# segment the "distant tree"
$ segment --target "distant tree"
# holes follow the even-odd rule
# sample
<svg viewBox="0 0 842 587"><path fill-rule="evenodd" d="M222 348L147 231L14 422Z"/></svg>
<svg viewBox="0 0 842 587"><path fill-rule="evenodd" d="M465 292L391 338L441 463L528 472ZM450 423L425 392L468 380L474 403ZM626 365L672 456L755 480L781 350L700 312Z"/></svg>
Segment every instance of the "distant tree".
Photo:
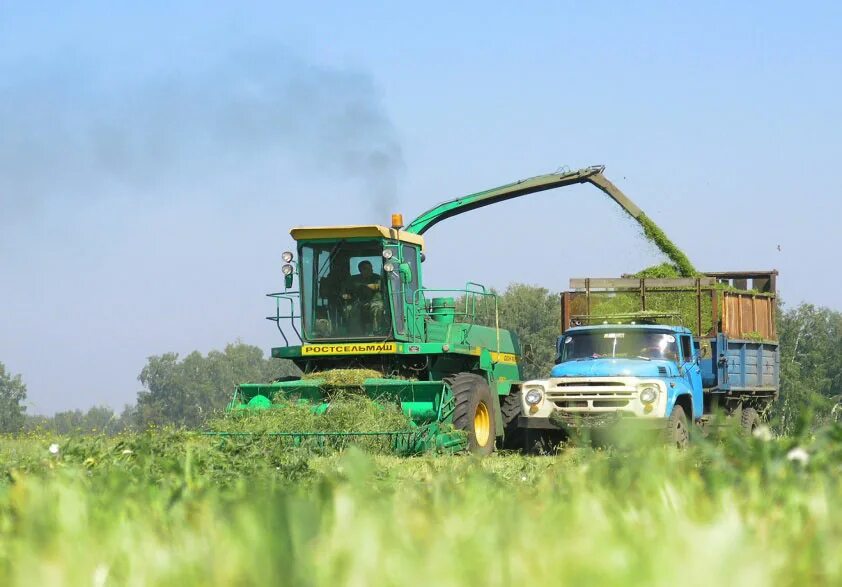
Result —
<svg viewBox="0 0 842 587"><path fill-rule="evenodd" d="M120 417L110 407L104 406L95 406L90 408L84 417L84 425L86 430L93 432L113 433L118 431L121 427Z"/></svg>
<svg viewBox="0 0 842 587"><path fill-rule="evenodd" d="M520 284L511 284L503 294L498 294L497 303L498 316L495 316L493 303L487 301L478 305L478 320L485 325L494 326L499 321L500 328L512 330L518 337L521 348L520 361L524 379L547 378L554 364L556 340L560 333L560 306L559 295L542 287ZM466 299L461 299L459 303L460 310L464 310Z"/></svg>
<svg viewBox="0 0 842 587"><path fill-rule="evenodd" d="M126 416L126 410L130 410L129 406L119 417L110 407L102 406L94 406L86 412L78 409L58 412L51 417L38 415L34 416L28 416L25 426L26 430L43 430L65 435L70 434L89 434L94 433L115 434L130 428L132 424L131 418Z"/></svg>
<svg viewBox="0 0 842 587"><path fill-rule="evenodd" d="M86 412L79 410L69 411L56 413L53 419L53 430L62 434L78 433L101 433L112 434L118 432L123 428L118 417L111 408L104 406L94 406Z"/></svg>
<svg viewBox="0 0 842 587"><path fill-rule="evenodd" d="M119 431L125 431L137 428L138 424L137 406L134 404L126 404L119 417Z"/></svg>
<svg viewBox="0 0 842 587"><path fill-rule="evenodd" d="M22 429L26 420L25 412L26 408L23 404L27 395L26 387L19 374L13 376L7 372L4 364L0 362L0 432L10 433L17 432Z"/></svg>
<svg viewBox="0 0 842 587"><path fill-rule="evenodd" d="M24 423L23 430L28 431L41 430L45 430L49 429L52 420L49 416L26 414Z"/></svg>
<svg viewBox="0 0 842 587"><path fill-rule="evenodd" d="M817 307L810 304L802 304L795 308L778 313L778 333L780 341L781 365L781 391L773 412L782 433L789 433L804 425L819 425L828 420L834 405L839 402L842 395L842 313L827 308ZM812 420L808 423L804 421L807 416Z"/></svg>
<svg viewBox="0 0 842 587"><path fill-rule="evenodd" d="M212 351L206 356L194 351L182 359L175 353L168 353L150 358L138 377L145 389L138 393L136 411L133 417L140 426L171 423L191 427L198 426L210 415L225 407L231 398L235 387L238 383L253 382L269 382L278 377L293 374L296 370L290 362L264 358L263 352L257 347L239 343L227 345L224 351Z"/></svg>
<svg viewBox="0 0 842 587"><path fill-rule="evenodd" d="M80 410L71 410L69 411L63 411L55 413L51 421L48 425L48 429L59 434L67 434L84 432L84 413Z"/></svg>
<svg viewBox="0 0 842 587"><path fill-rule="evenodd" d="M561 330L560 317L560 301L558 293L552 292L545 288L521 284L514 284L509 286L500 299L500 321L501 327L511 328L518 336L522 349L522 365L525 379L548 377L554 365L556 342Z"/></svg>

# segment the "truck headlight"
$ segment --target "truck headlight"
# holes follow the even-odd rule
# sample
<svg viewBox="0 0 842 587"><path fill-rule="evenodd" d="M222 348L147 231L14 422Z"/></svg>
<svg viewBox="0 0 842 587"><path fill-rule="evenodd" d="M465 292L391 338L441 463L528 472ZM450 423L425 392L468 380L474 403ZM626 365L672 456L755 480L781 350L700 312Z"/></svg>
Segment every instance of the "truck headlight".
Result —
<svg viewBox="0 0 842 587"><path fill-rule="evenodd" d="M525 400L526 404L531 406L539 404L543 398L543 392L538 389L531 389L526 393Z"/></svg>
<svg viewBox="0 0 842 587"><path fill-rule="evenodd" d="M659 391L657 387L652 385L651 385L641 387L639 397L641 402L645 404L651 404L657 400Z"/></svg>

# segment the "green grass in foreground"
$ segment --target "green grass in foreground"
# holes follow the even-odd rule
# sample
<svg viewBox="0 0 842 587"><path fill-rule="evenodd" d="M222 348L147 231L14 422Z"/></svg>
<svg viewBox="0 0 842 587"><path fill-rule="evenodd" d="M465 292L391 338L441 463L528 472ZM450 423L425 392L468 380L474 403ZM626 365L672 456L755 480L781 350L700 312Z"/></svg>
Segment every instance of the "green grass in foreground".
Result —
<svg viewBox="0 0 842 587"><path fill-rule="evenodd" d="M225 442L184 432L162 431L113 438L85 437L58 439L45 436L0 439L0 585L229 585L268 584L313 585L528 585L589 584L690 585L838 584L842 579L842 486L842 428L830 428L802 440L731 439L723 444L699 442L687 453L661 448L632 451L569 450L551 458L500 454L481 460L465 456L401 458L367 455L355 450L324 458L282 449L268 437L258 437Z"/></svg>

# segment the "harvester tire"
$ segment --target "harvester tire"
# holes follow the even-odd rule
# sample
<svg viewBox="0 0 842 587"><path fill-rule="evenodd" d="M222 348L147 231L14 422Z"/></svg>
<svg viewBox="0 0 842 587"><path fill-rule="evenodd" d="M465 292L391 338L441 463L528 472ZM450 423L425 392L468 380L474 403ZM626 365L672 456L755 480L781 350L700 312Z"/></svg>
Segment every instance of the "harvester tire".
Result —
<svg viewBox="0 0 842 587"><path fill-rule="evenodd" d="M525 445L524 431L518 425L518 417L522 414L521 397L521 391L518 389L505 396L501 400L501 410L504 428L504 436L502 444L502 448L512 450L522 450Z"/></svg>
<svg viewBox="0 0 842 587"><path fill-rule="evenodd" d="M453 414L453 424L456 429L466 432L468 439L468 452L482 456L491 454L495 448L496 436L496 423L494 398L487 382L484 377L471 373L459 373L449 379L454 399L455 406Z"/></svg>
<svg viewBox="0 0 842 587"><path fill-rule="evenodd" d="M761 423L761 419L759 414L754 408L744 408L742 411L740 422L742 432L747 436L751 436L755 430Z"/></svg>
<svg viewBox="0 0 842 587"><path fill-rule="evenodd" d="M667 445L675 447L679 449L686 449L689 442L689 434L688 421L683 408L679 405L675 405L671 413L667 429L665 431L665 441Z"/></svg>

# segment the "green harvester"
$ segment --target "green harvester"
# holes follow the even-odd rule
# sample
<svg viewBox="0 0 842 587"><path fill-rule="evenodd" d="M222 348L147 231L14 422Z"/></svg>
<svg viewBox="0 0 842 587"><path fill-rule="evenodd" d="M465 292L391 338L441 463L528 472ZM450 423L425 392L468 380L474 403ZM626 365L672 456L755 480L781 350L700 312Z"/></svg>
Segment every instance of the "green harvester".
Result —
<svg viewBox="0 0 842 587"><path fill-rule="evenodd" d="M532 193L579 183L593 183L636 218L641 211L602 175L602 165L574 171L543 175L448 201L429 209L404 227L401 214L393 214L390 226L368 225L292 228L298 251L283 253L285 291L269 294L276 302L274 317L286 345L271 349L272 357L292 360L304 375L266 384L245 383L237 386L229 410L282 408L285 402L308 403L316 413L326 413L339 393L361 393L379 403L397 402L413 424L407 429L384 432L277 432L292 444L314 443L334 446L374 434L387 436L398 454L414 454L430 450L469 451L483 456L513 439L520 408L521 367L519 341L513 332L500 327L496 295L486 287L470 282L458 289L430 289L424 285L422 263L425 258L424 233L440 221L482 207ZM376 372L377 376L353 381L353 373ZM288 344L293 331L301 344Z"/></svg>

